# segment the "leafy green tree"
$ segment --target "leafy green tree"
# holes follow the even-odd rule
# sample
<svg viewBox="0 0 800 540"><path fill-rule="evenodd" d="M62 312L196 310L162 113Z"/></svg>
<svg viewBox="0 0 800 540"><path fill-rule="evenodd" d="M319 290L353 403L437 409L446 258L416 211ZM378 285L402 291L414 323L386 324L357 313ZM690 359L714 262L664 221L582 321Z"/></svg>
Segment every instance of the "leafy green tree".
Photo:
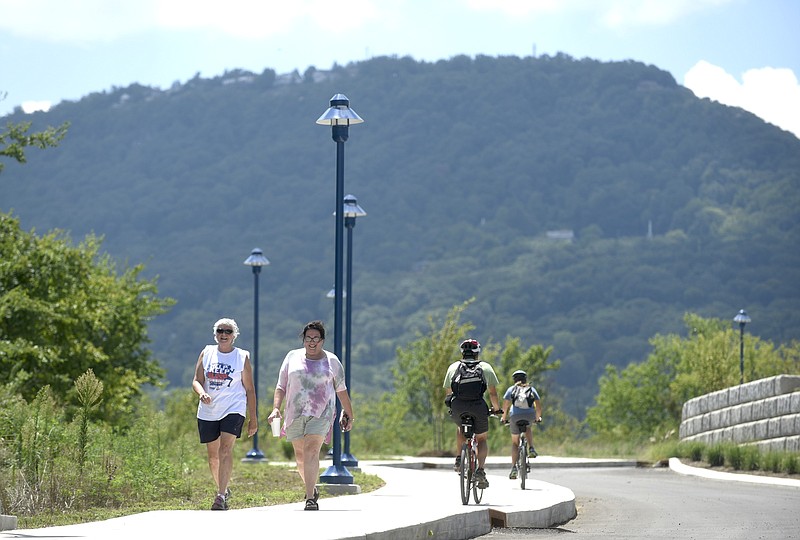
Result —
<svg viewBox="0 0 800 540"><path fill-rule="evenodd" d="M34 147L42 149L57 146L64 137L70 123L65 123L58 127L49 127L40 132L28 133L31 127L31 122L26 122L15 124L8 121L4 130L0 130L0 156L9 157L21 163L26 163L25 147ZM0 160L0 174L4 168L4 163Z"/></svg>
<svg viewBox="0 0 800 540"><path fill-rule="evenodd" d="M649 435L657 428L671 420L672 416L669 410L669 386L674 377L674 365L670 358L662 354L653 353L647 362L631 365L621 370L615 366L609 364L599 382L600 390L596 398L596 404L588 409L586 421L596 433L606 436L621 438L633 436L642 437Z"/></svg>
<svg viewBox="0 0 800 540"><path fill-rule="evenodd" d="M461 314L472 301L472 299L453 307L447 314L441 326L432 316L428 318L430 334L420 337L405 347L397 350L397 363L393 370L395 381L394 404L411 418L422 419L429 419L433 431L434 451L443 451L445 437L444 428L447 418L444 402L445 391L442 386L445 375L450 364L459 359L458 342L466 337L475 327L469 323L460 323Z"/></svg>
<svg viewBox="0 0 800 540"><path fill-rule="evenodd" d="M548 379L548 372L558 370L561 364L560 360L549 361L553 350L552 346L533 345L526 350L522 349L520 338L508 336L498 360L493 367L501 384L501 388L498 388L498 394L501 399L506 386L511 386L513 372L520 369L526 371L529 383L536 388L543 400L547 392L546 385L542 384Z"/></svg>
<svg viewBox="0 0 800 540"><path fill-rule="evenodd" d="M676 402L672 415L679 420L682 402L697 396L740 384L739 349L740 337L738 329L732 328L729 322L716 319L705 319L693 314L687 314L684 320L689 334L688 338L679 342L672 336L655 340L656 348L667 351L679 360L675 379L670 386L670 391ZM744 336L744 382L782 374L800 374L800 342L777 346L747 332Z"/></svg>
<svg viewBox="0 0 800 540"><path fill-rule="evenodd" d="M100 240L90 235L75 248L59 230L40 237L21 231L18 220L0 213L0 369L11 386L27 400L33 399L41 388L49 385L57 399L67 402L75 391L73 381L90 369L103 385L102 402L93 413L116 424L131 410L133 398L141 394L143 385L161 383L163 371L148 348L147 322L153 317L166 311L172 300L157 297L156 281L140 280L141 264L118 274L114 263L109 256L99 254Z"/></svg>
<svg viewBox="0 0 800 540"><path fill-rule="evenodd" d="M594 405L588 409L587 424L598 434L619 437L647 437L676 428L681 419L682 406L685 401L694 397L739 384L739 334L728 322L717 319L704 319L694 314L687 314L683 319L688 332L687 337L657 335L650 340L653 350L645 362L631 364L623 370L609 364L599 382L599 390ZM782 374L800 374L800 341L777 347L753 335L745 335L745 382Z"/></svg>

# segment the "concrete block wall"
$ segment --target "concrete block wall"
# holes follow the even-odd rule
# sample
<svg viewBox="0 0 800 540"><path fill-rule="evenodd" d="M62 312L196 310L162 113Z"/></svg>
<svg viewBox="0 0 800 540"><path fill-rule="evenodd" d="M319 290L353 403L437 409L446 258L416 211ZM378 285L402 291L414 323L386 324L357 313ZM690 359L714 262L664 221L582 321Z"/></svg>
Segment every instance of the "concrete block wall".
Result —
<svg viewBox="0 0 800 540"><path fill-rule="evenodd" d="M683 405L680 432L680 441L697 441L709 444L725 442L756 445L763 450L800 452L800 376L780 375L728 388L691 399Z"/></svg>

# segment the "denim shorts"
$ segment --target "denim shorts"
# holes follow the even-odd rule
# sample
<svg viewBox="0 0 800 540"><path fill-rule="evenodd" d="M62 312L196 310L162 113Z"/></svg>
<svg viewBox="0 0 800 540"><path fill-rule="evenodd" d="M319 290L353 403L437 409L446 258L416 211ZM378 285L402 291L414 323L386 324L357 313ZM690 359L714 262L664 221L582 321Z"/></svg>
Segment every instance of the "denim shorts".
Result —
<svg viewBox="0 0 800 540"><path fill-rule="evenodd" d="M324 437L329 433L332 423L330 418L321 418L310 416L301 416L294 419L290 426L286 427L286 437L287 441L292 441L301 438L306 435L320 435Z"/></svg>

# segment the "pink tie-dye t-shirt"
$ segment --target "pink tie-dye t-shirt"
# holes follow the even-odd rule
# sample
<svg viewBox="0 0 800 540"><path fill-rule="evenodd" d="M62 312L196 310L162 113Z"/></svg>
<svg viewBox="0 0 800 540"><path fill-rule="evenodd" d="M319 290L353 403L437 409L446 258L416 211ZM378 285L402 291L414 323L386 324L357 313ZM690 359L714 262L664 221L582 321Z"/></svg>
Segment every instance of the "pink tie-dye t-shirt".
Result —
<svg viewBox="0 0 800 540"><path fill-rule="evenodd" d="M346 390L344 368L335 354L324 350L326 357L318 360L308 359L305 353L305 348L291 350L284 359L280 369L276 388L285 392L284 420L283 433L298 417L309 416L320 418L329 417L333 423L336 410L336 392Z"/></svg>

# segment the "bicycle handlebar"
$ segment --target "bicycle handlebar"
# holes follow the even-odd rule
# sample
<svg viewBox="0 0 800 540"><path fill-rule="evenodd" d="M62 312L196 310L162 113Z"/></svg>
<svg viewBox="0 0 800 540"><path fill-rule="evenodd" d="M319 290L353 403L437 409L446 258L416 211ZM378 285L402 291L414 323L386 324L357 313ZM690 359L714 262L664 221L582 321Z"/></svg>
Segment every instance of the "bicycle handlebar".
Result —
<svg viewBox="0 0 800 540"><path fill-rule="evenodd" d="M543 422L543 417L537 417L534 421L534 423L538 424ZM510 418L506 418L505 422L502 422L506 425L510 425L511 421Z"/></svg>

